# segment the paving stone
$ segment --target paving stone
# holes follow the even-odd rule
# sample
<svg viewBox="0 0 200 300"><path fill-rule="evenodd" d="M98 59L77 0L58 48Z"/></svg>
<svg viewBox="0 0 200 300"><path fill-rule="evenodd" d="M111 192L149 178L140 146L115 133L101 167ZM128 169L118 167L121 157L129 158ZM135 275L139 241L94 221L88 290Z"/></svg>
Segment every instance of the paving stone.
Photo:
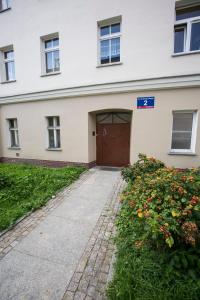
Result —
<svg viewBox="0 0 200 300"><path fill-rule="evenodd" d="M84 300L86 298L86 294L78 291L78 292L75 293L74 300Z"/></svg>
<svg viewBox="0 0 200 300"><path fill-rule="evenodd" d="M64 296L62 300L73 300L74 298L74 293L69 291L67 291Z"/></svg>

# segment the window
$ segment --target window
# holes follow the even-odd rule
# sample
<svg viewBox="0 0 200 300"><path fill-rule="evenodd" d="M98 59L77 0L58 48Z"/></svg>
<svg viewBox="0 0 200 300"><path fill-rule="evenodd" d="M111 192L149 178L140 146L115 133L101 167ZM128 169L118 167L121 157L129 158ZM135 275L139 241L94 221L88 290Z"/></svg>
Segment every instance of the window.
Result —
<svg viewBox="0 0 200 300"><path fill-rule="evenodd" d="M195 150L196 129L197 125L197 114L198 113L189 111L184 112L183 111L179 112L174 112L173 115L173 119L172 138L172 142L171 146L172 152L194 152Z"/></svg>
<svg viewBox="0 0 200 300"><path fill-rule="evenodd" d="M3 59L5 68L5 72L4 81L12 81L16 79L15 74L15 66L14 57L14 53L13 49L11 50L3 51Z"/></svg>
<svg viewBox="0 0 200 300"><path fill-rule="evenodd" d="M10 4L10 0L0 0L0 11L3 11L11 7Z"/></svg>
<svg viewBox="0 0 200 300"><path fill-rule="evenodd" d="M8 119L9 126L10 138L10 146L11 148L15 148L19 147L19 143L18 128L17 119Z"/></svg>
<svg viewBox="0 0 200 300"><path fill-rule="evenodd" d="M48 137L48 148L52 149L55 148L59 148L61 147L60 136L60 118L57 116L53 117L47 117L47 121Z"/></svg>
<svg viewBox="0 0 200 300"><path fill-rule="evenodd" d="M196 51L200 51L200 5L184 8L178 8L176 11L176 19L174 31L174 53L180 53Z"/></svg>
<svg viewBox="0 0 200 300"><path fill-rule="evenodd" d="M100 45L99 44L100 51L100 64L106 64L120 62L120 37L121 25L118 21L118 23L116 23L104 26L99 25L99 29Z"/></svg>
<svg viewBox="0 0 200 300"><path fill-rule="evenodd" d="M46 40L43 41L44 45L44 52L45 68L45 72L46 74L58 72L60 71L60 67L59 50L59 38L57 37L54 38Z"/></svg>

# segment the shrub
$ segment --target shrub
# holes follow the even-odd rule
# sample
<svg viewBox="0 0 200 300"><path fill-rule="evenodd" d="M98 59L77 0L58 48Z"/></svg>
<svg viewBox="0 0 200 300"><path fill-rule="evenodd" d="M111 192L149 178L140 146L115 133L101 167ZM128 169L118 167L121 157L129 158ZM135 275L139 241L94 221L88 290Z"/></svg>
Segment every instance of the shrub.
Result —
<svg viewBox="0 0 200 300"><path fill-rule="evenodd" d="M139 161L131 167L127 168L130 172L124 176L124 169L123 176L129 183L121 198L122 206L117 221L117 235L115 239L117 250L114 276L112 281L109 286L107 294L109 299L116 300L134 299L141 300L145 299L154 300L166 300L170 299L179 300L183 299L198 300L200 292L200 177L200 173L198 169L179 171L173 168L166 168L162 163L155 160L156 166L149 163L149 158L140 155Z"/></svg>
<svg viewBox="0 0 200 300"><path fill-rule="evenodd" d="M153 157L147 157L147 156L143 154L139 154L139 159L136 163L131 166L122 169L122 176L125 181L129 182L133 182L137 177L138 176L143 176L147 173L152 173L159 169L164 167L164 163L158 160Z"/></svg>

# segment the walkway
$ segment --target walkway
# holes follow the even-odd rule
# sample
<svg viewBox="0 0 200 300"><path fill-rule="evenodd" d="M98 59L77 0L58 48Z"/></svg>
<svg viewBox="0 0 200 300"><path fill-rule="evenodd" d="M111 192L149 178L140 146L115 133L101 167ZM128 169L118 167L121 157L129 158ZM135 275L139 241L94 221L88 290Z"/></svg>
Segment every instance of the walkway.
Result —
<svg viewBox="0 0 200 300"><path fill-rule="evenodd" d="M105 287L110 266L113 249L110 237L113 231L113 223L118 207L118 195L123 186L119 171L92 169L86 173L74 184L60 193L56 198L51 200L47 206L36 212L20 222L14 229L8 232L0 238L0 300L31 300L92 299L103 299Z"/></svg>

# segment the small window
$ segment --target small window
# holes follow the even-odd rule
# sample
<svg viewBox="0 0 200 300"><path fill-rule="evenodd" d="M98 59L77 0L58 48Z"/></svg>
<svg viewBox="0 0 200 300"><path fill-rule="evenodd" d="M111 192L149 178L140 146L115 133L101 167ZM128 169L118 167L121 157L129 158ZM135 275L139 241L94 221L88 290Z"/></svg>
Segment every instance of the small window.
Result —
<svg viewBox="0 0 200 300"><path fill-rule="evenodd" d="M52 149L61 148L60 133L60 118L57 116L53 116L55 117L47 117L47 121L48 137L48 148Z"/></svg>
<svg viewBox="0 0 200 300"><path fill-rule="evenodd" d="M121 24L119 23L114 23L116 24L112 24L105 26L101 26L99 27L100 45L100 64L106 64L120 62L120 40Z"/></svg>
<svg viewBox="0 0 200 300"><path fill-rule="evenodd" d="M172 151L177 152L194 152L196 135L196 117L197 113L195 112L174 112L173 115L173 119L172 138L172 142L171 147Z"/></svg>
<svg viewBox="0 0 200 300"><path fill-rule="evenodd" d="M14 55L14 51L12 50L8 50L10 51L5 51L4 54L5 73L5 77L6 81L12 81L16 79L15 74L15 66Z"/></svg>
<svg viewBox="0 0 200 300"><path fill-rule="evenodd" d="M59 38L57 37L51 39L45 40L43 42L44 48L43 46L44 52L45 67L45 71L44 73L48 74L58 72L60 71L60 67L59 48Z"/></svg>
<svg viewBox="0 0 200 300"><path fill-rule="evenodd" d="M19 147L19 143L18 128L17 119L8 119L9 126L10 138L10 147L13 148L17 148Z"/></svg>
<svg viewBox="0 0 200 300"><path fill-rule="evenodd" d="M190 7L177 9L176 12L176 21L174 29L174 53L182 53L187 52L200 51L200 5Z"/></svg>
<svg viewBox="0 0 200 300"><path fill-rule="evenodd" d="M0 0L0 11L3 11L11 7L10 3L11 4L10 2L12 1L8 0Z"/></svg>

